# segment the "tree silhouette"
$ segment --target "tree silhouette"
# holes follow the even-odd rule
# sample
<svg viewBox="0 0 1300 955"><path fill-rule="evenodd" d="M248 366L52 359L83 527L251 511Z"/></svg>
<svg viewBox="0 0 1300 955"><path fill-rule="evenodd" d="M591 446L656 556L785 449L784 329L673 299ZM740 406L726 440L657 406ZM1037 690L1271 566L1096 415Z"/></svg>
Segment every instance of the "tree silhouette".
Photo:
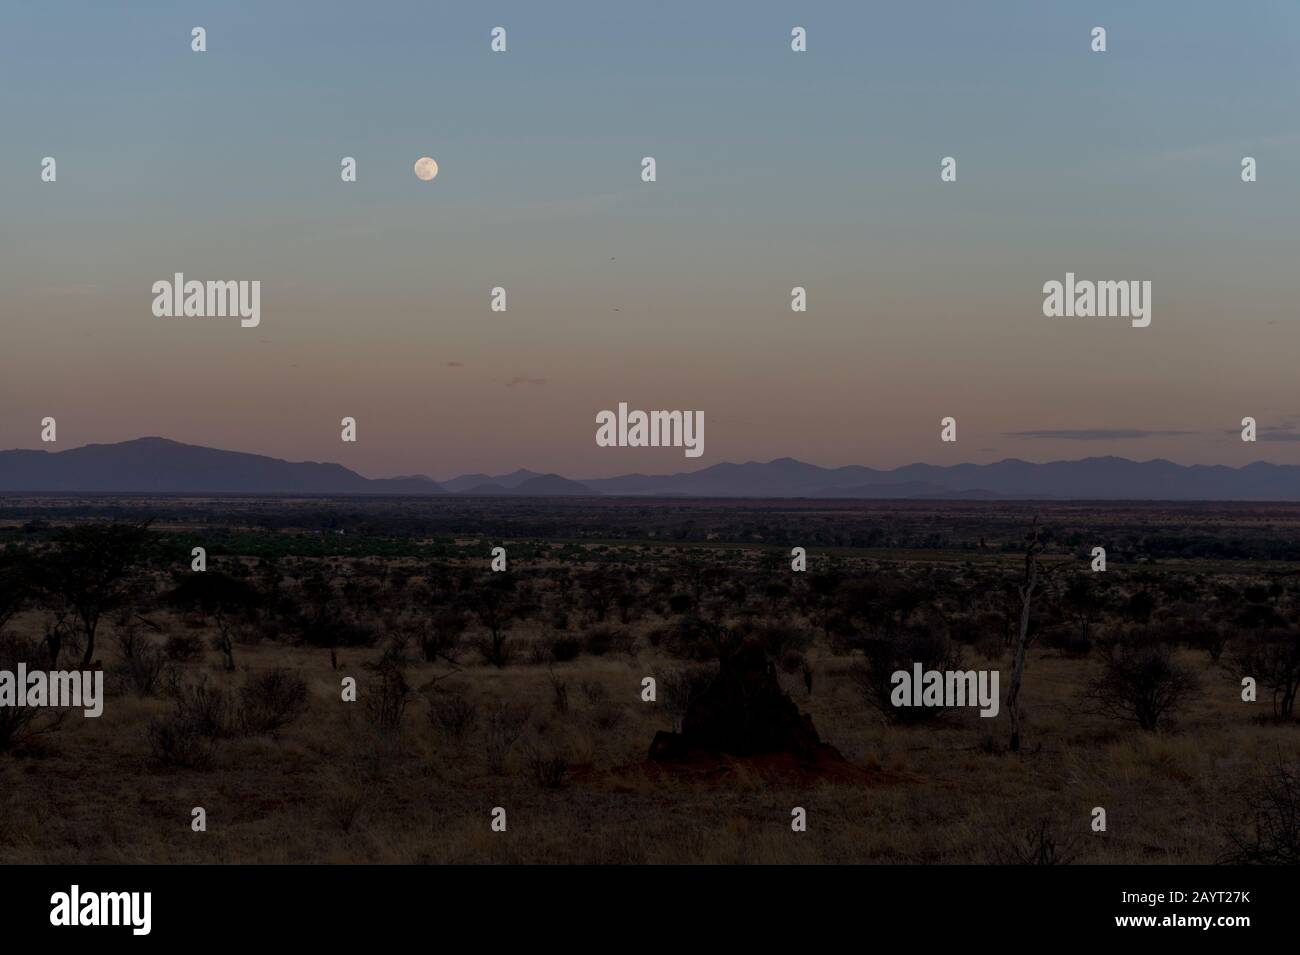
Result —
<svg viewBox="0 0 1300 955"><path fill-rule="evenodd" d="M246 616L260 604L260 594L248 583L219 571L206 571L188 576L165 598L171 605L191 610L197 610L213 620L219 630L219 646L223 654L226 671L233 672L235 668L233 656L233 631L236 621L242 616Z"/></svg>
<svg viewBox="0 0 1300 955"><path fill-rule="evenodd" d="M1017 591L1021 604L1019 627L1014 648L1012 676L1007 695L1007 707L1010 726L1009 750L1019 752L1021 741L1021 713L1019 697L1023 679L1027 648L1030 641L1029 630L1032 603L1035 591L1041 582L1043 572L1038 559L1043 548L1036 516L1026 540L1023 580Z"/></svg>
<svg viewBox="0 0 1300 955"><path fill-rule="evenodd" d="M63 531L56 538L57 548L43 559L39 571L41 586L57 605L61 604L70 614L83 639L82 669L88 668L94 659L96 635L101 617L122 604L128 593L131 572L142 557L147 538L148 521L138 525L114 523L79 525Z"/></svg>

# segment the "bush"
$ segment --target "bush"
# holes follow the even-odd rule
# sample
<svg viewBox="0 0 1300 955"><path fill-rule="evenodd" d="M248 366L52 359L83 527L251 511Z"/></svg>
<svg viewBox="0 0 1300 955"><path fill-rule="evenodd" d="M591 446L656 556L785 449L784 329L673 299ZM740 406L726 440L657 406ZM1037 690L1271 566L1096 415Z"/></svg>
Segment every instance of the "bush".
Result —
<svg viewBox="0 0 1300 955"><path fill-rule="evenodd" d="M444 734L454 740L460 741L473 726L477 720L478 712L476 705L460 692L449 691L431 696L429 700L429 718L431 723Z"/></svg>
<svg viewBox="0 0 1300 955"><path fill-rule="evenodd" d="M367 714L372 725L383 734L396 735L400 729L406 707L409 701L410 691L403 667L390 662L384 662L375 667L376 677L366 688L365 695Z"/></svg>
<svg viewBox="0 0 1300 955"><path fill-rule="evenodd" d="M754 628L752 633L762 644L769 656L776 660L785 660L787 656L800 654L811 646L814 634L809 630L778 623L764 623Z"/></svg>
<svg viewBox="0 0 1300 955"><path fill-rule="evenodd" d="M161 765L178 768L203 769L211 763L213 752L212 738L201 731L196 724L178 712L167 718L151 720L147 729L147 736L152 756Z"/></svg>
<svg viewBox="0 0 1300 955"><path fill-rule="evenodd" d="M912 724L930 721L947 711L944 706L894 706L891 698L895 687L892 677L897 670L912 673L915 664L920 663L924 671L945 671L962 669L960 650L952 644L945 633L917 627L902 630L896 636L869 639L863 643L864 660L854 671L855 678L868 703L893 723Z"/></svg>
<svg viewBox="0 0 1300 955"><path fill-rule="evenodd" d="M975 650L984 659L990 661L997 661L1001 659L1005 651L1005 644L1001 635L997 633L989 633L978 638L975 643Z"/></svg>
<svg viewBox="0 0 1300 955"><path fill-rule="evenodd" d="M444 609L434 615L430 629L422 634L420 640L421 652L428 663L442 661L454 663L463 650L463 633L467 624L464 614L456 610Z"/></svg>
<svg viewBox="0 0 1300 955"><path fill-rule="evenodd" d="M194 636L177 634L168 637L164 644L163 651L166 657L173 662L189 662L200 656L203 650L202 641Z"/></svg>
<svg viewBox="0 0 1300 955"><path fill-rule="evenodd" d="M1259 684L1272 692L1273 715L1278 718L1288 718L1293 714L1297 696L1300 692L1300 631L1275 629L1240 642L1233 657L1240 677L1254 677Z"/></svg>
<svg viewBox="0 0 1300 955"><path fill-rule="evenodd" d="M595 705L608 699L609 694L607 688L602 684L592 680L583 680L580 684L580 689L586 702L591 705Z"/></svg>
<svg viewBox="0 0 1300 955"><path fill-rule="evenodd" d="M1137 723L1143 730L1154 731L1164 716L1173 711L1196 685L1194 679L1181 667L1174 662L1169 647L1162 645L1118 644L1105 662L1101 675L1090 685L1085 697L1095 711L1107 716Z"/></svg>
<svg viewBox="0 0 1300 955"><path fill-rule="evenodd" d="M727 634L723 627L697 615L689 614L681 617L664 630L654 635L654 640L661 644L665 651L675 656L700 661L717 659Z"/></svg>
<svg viewBox="0 0 1300 955"><path fill-rule="evenodd" d="M1073 860L1077 843L1077 836L1062 841L1050 819L1042 819L1036 827L1004 835L1002 842L993 847L994 862L1003 865L1067 865Z"/></svg>
<svg viewBox="0 0 1300 955"><path fill-rule="evenodd" d="M489 767L495 773L499 774L503 772L509 753L522 733L528 720L529 711L524 705L505 701L496 701L487 709L485 732L485 753Z"/></svg>
<svg viewBox="0 0 1300 955"><path fill-rule="evenodd" d="M554 637L549 644L549 655L552 660L560 663L572 661L578 657L582 650L582 644L578 638L573 636L564 635Z"/></svg>
<svg viewBox="0 0 1300 955"><path fill-rule="evenodd" d="M591 716L591 723L597 729L603 732L607 732L615 728L623 719L625 712L624 708L611 702L602 702L594 706Z"/></svg>
<svg viewBox="0 0 1300 955"><path fill-rule="evenodd" d="M297 674L282 668L275 668L250 679L240 691L241 705L239 717L242 730L249 735L273 734L292 723L306 711L308 704L308 690L306 682Z"/></svg>
<svg viewBox="0 0 1300 955"><path fill-rule="evenodd" d="M717 673L716 667L698 665L681 667L663 672L658 681L658 696L665 711L672 720L672 728L674 732L681 732L682 723L691 705L711 684Z"/></svg>
<svg viewBox="0 0 1300 955"><path fill-rule="evenodd" d="M238 713L230 694L222 687L209 684L205 678L194 684L178 684L173 688L175 712L175 719L200 736L211 739L227 738L235 735L238 724Z"/></svg>
<svg viewBox="0 0 1300 955"><path fill-rule="evenodd" d="M1249 821L1243 829L1228 834L1231 848L1221 862L1229 864L1273 864L1300 865L1300 764L1287 764L1279 760L1277 766L1265 777L1252 780L1245 792L1246 814Z"/></svg>
<svg viewBox="0 0 1300 955"><path fill-rule="evenodd" d="M585 640L585 648L587 653L593 656L602 656L611 651L626 648L629 642L622 630L609 626L598 626L588 631Z"/></svg>
<svg viewBox="0 0 1300 955"><path fill-rule="evenodd" d="M528 770L535 784L540 788L549 790L560 789L568 773L570 765L568 757L560 751L538 743L528 746L527 758Z"/></svg>
<svg viewBox="0 0 1300 955"><path fill-rule="evenodd" d="M51 727L61 722L64 712L38 707L14 706L0 706L0 753L14 748L38 732L37 726ZM0 635L0 669L15 673L20 661L34 667L40 648L36 642L13 636Z"/></svg>
<svg viewBox="0 0 1300 955"><path fill-rule="evenodd" d="M567 712L569 708L568 683L562 680L551 670L549 676L553 691L553 704L557 713L563 713Z"/></svg>
<svg viewBox="0 0 1300 955"><path fill-rule="evenodd" d="M1062 636L1059 643L1060 649L1065 655L1076 658L1085 658L1092 652L1093 642L1088 632L1074 628L1068 628Z"/></svg>
<svg viewBox="0 0 1300 955"><path fill-rule="evenodd" d="M158 691L167 665L166 657L161 649L149 642L140 642L134 649L133 654L123 660L122 680L126 687L141 696L152 696Z"/></svg>

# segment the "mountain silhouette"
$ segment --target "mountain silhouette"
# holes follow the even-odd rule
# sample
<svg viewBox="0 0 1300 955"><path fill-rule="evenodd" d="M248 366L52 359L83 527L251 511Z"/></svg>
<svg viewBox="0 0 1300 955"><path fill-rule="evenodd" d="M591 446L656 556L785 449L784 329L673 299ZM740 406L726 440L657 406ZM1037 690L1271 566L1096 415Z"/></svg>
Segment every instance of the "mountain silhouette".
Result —
<svg viewBox="0 0 1300 955"><path fill-rule="evenodd" d="M491 476L480 473L463 475L440 483L447 490L451 492L462 492L489 485L504 489L513 489L527 481L544 476L542 474L524 469L519 469L509 474Z"/></svg>
<svg viewBox="0 0 1300 955"><path fill-rule="evenodd" d="M502 495L511 496L596 496L602 493L580 483L562 477L556 474L545 474L530 478L512 486L504 486L495 482L477 485L458 492L466 496Z"/></svg>
<svg viewBox="0 0 1300 955"><path fill-rule="evenodd" d="M1257 462L1243 467L1183 465L1160 459L1140 462L1114 456L1038 463L1009 459L986 465L941 466L918 463L884 471L857 465L827 469L786 457L767 462L721 463L695 471L656 475L636 474L580 480L522 469L503 475L467 474L441 484L424 475L371 480L336 463L290 462L267 456L190 445L152 436L114 444L94 444L66 451L14 450L0 452L0 491L25 492L322 494L570 496L853 498L878 499L953 499L1219 500L1300 501L1300 466Z"/></svg>
<svg viewBox="0 0 1300 955"><path fill-rule="evenodd" d="M336 463L290 462L266 456L189 445L162 438L149 437L113 444L95 444L60 452L17 450L0 452L0 491L160 493L368 494L446 494L438 484L425 476L370 480Z"/></svg>

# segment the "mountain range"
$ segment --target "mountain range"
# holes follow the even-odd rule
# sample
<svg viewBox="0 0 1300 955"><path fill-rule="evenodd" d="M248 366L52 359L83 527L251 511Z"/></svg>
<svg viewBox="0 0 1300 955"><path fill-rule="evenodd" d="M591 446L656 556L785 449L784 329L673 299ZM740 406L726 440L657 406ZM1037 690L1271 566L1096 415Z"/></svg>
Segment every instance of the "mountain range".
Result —
<svg viewBox="0 0 1300 955"><path fill-rule="evenodd" d="M1257 462L1241 467L1178 464L1161 459L1139 462L1115 456L1037 463L1008 459L990 464L929 465L915 464L884 470L855 465L828 469L786 457L766 462L722 463L694 471L658 475L636 474L578 480L521 469L503 475L468 474L440 483L425 475L370 479L336 463L291 462L267 456L190 445L152 436L114 444L94 444L65 451L21 450L0 451L0 492L205 494L209 493L348 495L759 497L937 499L1300 500L1300 466Z"/></svg>

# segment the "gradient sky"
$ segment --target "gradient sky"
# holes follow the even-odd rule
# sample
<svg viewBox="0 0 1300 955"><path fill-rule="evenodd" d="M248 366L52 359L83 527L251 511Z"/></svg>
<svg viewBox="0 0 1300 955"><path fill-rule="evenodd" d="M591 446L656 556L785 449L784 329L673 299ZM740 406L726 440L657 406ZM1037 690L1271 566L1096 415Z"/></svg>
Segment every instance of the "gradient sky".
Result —
<svg viewBox="0 0 1300 955"><path fill-rule="evenodd" d="M1300 340L1295 289L1300 262L1300 3L969 3L714 3L165 2L118 4L8 0L0 10L0 447L39 447L40 418L57 417L60 449L151 435L296 459L335 460L371 476L535 469L588 477L790 455L824 465L1055 459L1110 454L1193 463L1300 462ZM635 408L704 410L706 453L596 447L594 414L623 400ZM1081 278L1153 281L1153 323L1043 317L1041 285L1070 270ZM179 271L189 278L261 280L263 322L153 317L151 285ZM1237 436L1241 417L1253 414L1268 440L1245 446ZM441 164L437 180L421 184L410 168L425 153ZM809 313L788 310L792 285L808 287ZM958 443L939 443L939 418L958 418ZM339 441L341 416L358 418L360 442ZM509 53L489 52L489 30L507 27ZM809 52L789 51L791 26L808 28ZM641 156L656 156L659 182L640 183ZM489 289L508 288L509 312L489 311ZM1089 52L1089 30L1107 27L1109 52ZM340 182L341 157L357 157L359 183ZM1241 156L1259 160L1259 182L1240 182ZM939 182L939 160L957 157L958 183ZM190 28L207 28L209 53L190 52ZM58 183L39 181L42 156L57 158Z"/></svg>

